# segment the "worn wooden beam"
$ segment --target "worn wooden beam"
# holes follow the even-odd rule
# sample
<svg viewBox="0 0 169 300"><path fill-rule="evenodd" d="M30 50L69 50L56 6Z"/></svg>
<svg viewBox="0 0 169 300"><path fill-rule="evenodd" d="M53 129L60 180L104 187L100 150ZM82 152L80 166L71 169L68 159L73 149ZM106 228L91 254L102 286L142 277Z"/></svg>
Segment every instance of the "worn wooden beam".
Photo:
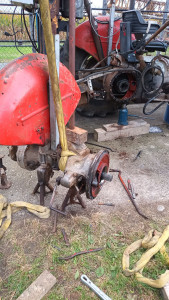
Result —
<svg viewBox="0 0 169 300"><path fill-rule="evenodd" d="M51 273L46 270L27 288L17 299L18 300L39 300L43 298L55 284L56 283L56 279Z"/></svg>

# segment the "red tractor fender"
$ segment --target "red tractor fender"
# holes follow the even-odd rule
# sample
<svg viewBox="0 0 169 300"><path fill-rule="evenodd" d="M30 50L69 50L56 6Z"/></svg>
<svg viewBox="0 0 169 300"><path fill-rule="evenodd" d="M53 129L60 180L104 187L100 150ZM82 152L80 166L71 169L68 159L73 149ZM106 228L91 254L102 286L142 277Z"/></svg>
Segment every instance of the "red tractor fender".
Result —
<svg viewBox="0 0 169 300"><path fill-rule="evenodd" d="M76 29L76 47L82 49L91 55L97 60L99 60L98 57L97 52L93 38L91 26L89 20L88 20L80 24ZM104 56L105 57L107 56L108 36L109 26L108 21L109 23L109 16L100 16L96 18L102 22L106 22L104 23L96 23L98 24L98 28L97 30L100 37L101 42L103 50ZM118 20L114 22L113 36L112 49L116 49L116 45L118 41L117 49L120 49L120 41L118 42L120 34L120 24L121 22L122 21Z"/></svg>
<svg viewBox="0 0 169 300"><path fill-rule="evenodd" d="M50 141L50 116L49 118L48 87L49 75L46 55L40 54L29 54L13 61L0 71L0 126L1 130L0 137L0 145L28 145L32 144L45 145ZM60 77L59 81L65 124L66 124L75 110L81 96L79 88L74 78L68 69L60 63Z"/></svg>

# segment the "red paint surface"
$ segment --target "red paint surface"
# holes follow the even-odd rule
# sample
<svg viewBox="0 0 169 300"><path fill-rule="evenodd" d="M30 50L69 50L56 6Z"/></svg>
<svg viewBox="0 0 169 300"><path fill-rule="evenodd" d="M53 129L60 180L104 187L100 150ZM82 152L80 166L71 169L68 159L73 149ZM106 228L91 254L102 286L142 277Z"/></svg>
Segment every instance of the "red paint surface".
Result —
<svg viewBox="0 0 169 300"><path fill-rule="evenodd" d="M79 25L76 29L76 46L84 50L94 57L98 61L98 57L92 34L91 26L89 21L85 21L85 22ZM102 45L104 56L105 57L107 56L108 38L103 38L103 37L108 37L108 32L109 24L105 24L97 23L98 25L98 33L101 37L100 38ZM113 38L112 49L116 49L116 44L119 38L120 32L120 20L118 20L114 22L114 29L113 34L114 34ZM109 16L101 16L96 18L99 20L102 21L109 21ZM120 41L117 48L120 49Z"/></svg>
<svg viewBox="0 0 169 300"><path fill-rule="evenodd" d="M94 200L95 197L96 199L96 197L100 191L103 185L99 183L101 183L101 177L103 170L106 172L108 172L109 166L109 158L110 160L109 156L108 152L104 154L101 159L97 167L97 172L96 170L98 185L97 187L93 186L91 186L91 194Z"/></svg>
<svg viewBox="0 0 169 300"><path fill-rule="evenodd" d="M97 60L99 60L98 57L96 48L93 39L91 26L89 20L88 20L79 25L76 29L76 47L77 47L84 50L91 55ZM100 38L103 50L104 56L105 57L107 56L108 40L108 38L109 24L97 23L98 25L98 33L101 37ZM114 22L113 36L112 49L115 50L116 48L116 43L118 51L120 48L120 42L119 38L120 34L120 26L121 20L118 20ZM109 16L100 16L96 18L102 22L106 22L109 21ZM135 37L133 33L132 36L132 40L135 40Z"/></svg>
<svg viewBox="0 0 169 300"><path fill-rule="evenodd" d="M34 144L43 145L49 142L50 138L50 124L48 98L48 86L49 74L48 70L47 57L41 54L29 54L13 61L0 71L0 145L25 145ZM80 99L81 94L74 78L67 68L60 63L60 87L65 125L73 113Z"/></svg>

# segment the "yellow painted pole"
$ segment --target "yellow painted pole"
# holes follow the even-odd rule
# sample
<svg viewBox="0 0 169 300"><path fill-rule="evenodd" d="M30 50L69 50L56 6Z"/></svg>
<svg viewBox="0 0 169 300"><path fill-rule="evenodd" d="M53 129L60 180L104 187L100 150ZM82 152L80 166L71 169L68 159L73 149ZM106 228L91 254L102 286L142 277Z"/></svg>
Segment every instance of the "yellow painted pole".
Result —
<svg viewBox="0 0 169 300"><path fill-rule="evenodd" d="M41 15L42 22L44 35L46 47L48 61L49 73L51 81L52 90L56 116L59 130L61 149L62 147L61 157L59 162L59 166L60 170L64 171L67 163L68 156L75 155L74 153L69 151L67 142L66 131L64 122L64 118L61 98L59 85L59 81L57 71L55 55L55 50L52 31L51 22L51 17L50 13L49 0L39 0Z"/></svg>

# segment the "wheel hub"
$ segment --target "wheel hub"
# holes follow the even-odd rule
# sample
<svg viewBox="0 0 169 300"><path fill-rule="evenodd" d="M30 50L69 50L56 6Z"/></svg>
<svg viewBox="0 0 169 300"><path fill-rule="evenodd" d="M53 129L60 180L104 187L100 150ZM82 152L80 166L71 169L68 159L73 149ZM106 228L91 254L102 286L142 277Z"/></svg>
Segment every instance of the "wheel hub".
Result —
<svg viewBox="0 0 169 300"><path fill-rule="evenodd" d="M99 151L98 153L95 157L89 169L88 176L86 182L86 197L90 199L94 199L97 196L101 189L105 181L110 181L112 180L112 176L108 173L109 165L109 152L106 150L102 151Z"/></svg>

